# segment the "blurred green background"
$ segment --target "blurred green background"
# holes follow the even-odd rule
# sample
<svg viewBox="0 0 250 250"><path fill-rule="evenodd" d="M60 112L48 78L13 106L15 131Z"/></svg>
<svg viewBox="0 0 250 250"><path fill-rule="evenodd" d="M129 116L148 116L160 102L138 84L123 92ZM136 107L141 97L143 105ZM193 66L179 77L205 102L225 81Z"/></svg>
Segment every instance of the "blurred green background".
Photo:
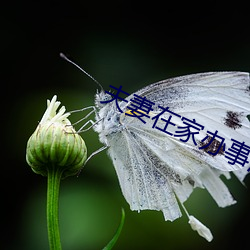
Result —
<svg viewBox="0 0 250 250"><path fill-rule="evenodd" d="M226 70L250 71L249 21L247 8L239 4L220 6L214 2L200 6L187 5L151 2L138 3L130 1L96 2L55 1L29 2L21 1L1 4L1 32L2 132L2 195L3 199L2 206L1 249L47 250L48 246L46 226L46 178L34 174L25 161L26 144L29 137L34 131L46 108L46 100L56 94L68 111L92 105L97 87L93 81L59 57L59 52L64 52L100 82L107 91L110 84L117 87L122 85L125 91L131 93L148 84L171 77L198 72ZM79 177L70 177L62 181L60 193L60 225L63 250L102 249L113 235L119 223L121 215L121 206L125 209L126 215L125 224L121 235L114 249L165 249L169 250L190 249L225 249L234 245L242 249L248 249L249 225L250 220L249 211L249 189L240 184L234 177L226 182L237 201L236 205L223 209L218 207L205 190L196 190L186 203L187 210L209 227L215 238L210 244L191 229L185 216L173 222L165 222L161 212L153 211L132 212L122 196L114 168L106 153L102 152L90 160ZM93 130L82 134L87 146L89 154L102 146ZM84 114L77 114L70 117L73 122ZM247 176L245 183L250 187L250 178Z"/></svg>

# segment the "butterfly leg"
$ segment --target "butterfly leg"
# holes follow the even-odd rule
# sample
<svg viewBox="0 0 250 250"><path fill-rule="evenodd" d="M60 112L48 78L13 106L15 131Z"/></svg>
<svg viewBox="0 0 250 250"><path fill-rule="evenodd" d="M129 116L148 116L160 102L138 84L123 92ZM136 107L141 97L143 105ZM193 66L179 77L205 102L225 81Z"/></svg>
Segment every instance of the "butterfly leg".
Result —
<svg viewBox="0 0 250 250"><path fill-rule="evenodd" d="M95 113L96 115L96 108L93 106L88 106L90 107L86 107L78 110L71 111L70 114L78 112L82 112L88 109L92 109L88 114L79 120L75 123L72 125L75 125L79 123L88 118L91 114Z"/></svg>
<svg viewBox="0 0 250 250"><path fill-rule="evenodd" d="M90 120L88 121L79 128L81 129L78 129L77 133L80 133L85 132L91 129L95 124L99 122L100 121L93 122L95 121ZM85 129L83 128L86 127L89 123L91 123L91 125Z"/></svg>
<svg viewBox="0 0 250 250"><path fill-rule="evenodd" d="M73 124L72 125L74 126L80 123L85 120L89 117L91 116L94 112L96 116L97 114L97 112L95 106L88 106L90 107L86 107L78 110L71 111L70 114L78 112L82 112L89 109L92 109L89 113L79 120ZM95 124L99 122L100 121L94 122L91 120L89 120L81 126L78 130L77 133L79 133L87 131L92 128ZM89 124L91 123L91 126L85 129L84 128Z"/></svg>
<svg viewBox="0 0 250 250"><path fill-rule="evenodd" d="M84 164L85 166L87 162L95 155L99 153L108 148L108 146L102 146L102 147L90 154L90 155L85 162Z"/></svg>
<svg viewBox="0 0 250 250"><path fill-rule="evenodd" d="M86 160L84 163L84 164L77 174L78 177L83 168L90 159L95 155L99 153L108 148L108 146L102 146L102 147L90 154L90 155Z"/></svg>

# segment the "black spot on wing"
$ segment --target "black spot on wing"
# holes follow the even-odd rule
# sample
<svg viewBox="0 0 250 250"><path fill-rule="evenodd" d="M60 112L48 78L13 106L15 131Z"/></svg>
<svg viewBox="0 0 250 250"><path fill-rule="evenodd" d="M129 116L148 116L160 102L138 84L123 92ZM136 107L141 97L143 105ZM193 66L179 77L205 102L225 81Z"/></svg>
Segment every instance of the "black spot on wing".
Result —
<svg viewBox="0 0 250 250"><path fill-rule="evenodd" d="M250 85L248 85L246 89L246 92L249 93L250 96Z"/></svg>
<svg viewBox="0 0 250 250"><path fill-rule="evenodd" d="M193 188L195 184L195 182L189 175L186 179Z"/></svg>
<svg viewBox="0 0 250 250"><path fill-rule="evenodd" d="M222 145L221 147L221 142L215 139L210 136L208 136L208 137L205 141L201 141L199 144L200 147L204 147L204 148L200 150L202 150L206 153L207 153L211 156L213 157L217 155L217 154L222 155L224 154L224 150ZM212 140L212 141L210 144L210 140ZM214 153L216 155L213 155ZM220 147L220 149L218 148ZM212 152L213 154L211 154ZM219 149L219 152L218 150Z"/></svg>
<svg viewBox="0 0 250 250"><path fill-rule="evenodd" d="M242 113L239 112L227 111L226 117L224 119L224 124L230 128L235 129L237 129L241 127L242 125L241 126L241 121Z"/></svg>

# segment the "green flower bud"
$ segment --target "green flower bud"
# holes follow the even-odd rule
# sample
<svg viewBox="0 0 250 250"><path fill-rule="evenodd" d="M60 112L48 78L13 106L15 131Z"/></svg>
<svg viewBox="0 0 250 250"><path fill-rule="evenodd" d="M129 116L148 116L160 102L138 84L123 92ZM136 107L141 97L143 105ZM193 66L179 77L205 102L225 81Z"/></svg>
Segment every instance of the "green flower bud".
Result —
<svg viewBox="0 0 250 250"><path fill-rule="evenodd" d="M67 118L71 113L65 113L66 109L63 105L57 113L56 112L61 102L56 101L57 96L54 96L51 101L47 100L47 109L44 114L41 121L34 132L29 139L27 144L26 159L27 162L35 173L47 176L50 168L54 168L56 170L62 171L62 177L65 177L77 174L86 160L87 156L87 151L85 143L79 134L77 134L70 122Z"/></svg>

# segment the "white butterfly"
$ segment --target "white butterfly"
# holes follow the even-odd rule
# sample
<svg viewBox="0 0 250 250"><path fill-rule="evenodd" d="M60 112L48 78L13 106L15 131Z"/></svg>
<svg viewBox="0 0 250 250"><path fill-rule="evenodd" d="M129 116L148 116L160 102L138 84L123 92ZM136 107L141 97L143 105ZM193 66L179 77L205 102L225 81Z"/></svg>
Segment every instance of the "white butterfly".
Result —
<svg viewBox="0 0 250 250"><path fill-rule="evenodd" d="M214 156L208 153L208 149L198 149L191 139L184 143L177 137L171 136L153 127L153 119L147 119L145 125L139 118L127 116L133 95L126 98L127 102L117 102L123 113L118 110L115 101L104 103L100 103L113 98L108 94L102 91L97 93L95 101L96 109L96 123L93 127L98 134L101 142L108 147L108 151L117 173L122 192L132 210L161 210L166 220L173 221L182 215L177 200L183 205L195 187L206 188L220 207L224 207L236 203L227 187L219 177L224 174L228 179L232 171L241 182L248 172L249 162L243 167L239 164L228 164L229 159L225 157L225 150ZM228 148L232 143L231 139L250 145L250 123L246 116L250 113L250 92L249 77L248 73L236 72L212 72L178 77L158 82L148 86L134 93L170 110L179 115L195 121L200 124L204 125L205 129L194 135L195 141L201 146L201 140L206 137L207 131L213 132L217 130L221 137L225 138L225 143ZM212 235L208 228L186 212L189 217L192 228L209 241L213 240ZM173 120L176 126L170 126L168 131L172 132L179 126L183 126L178 119ZM151 117L158 114L163 110L156 108L149 113ZM164 120L159 119L158 127L164 128ZM210 151L218 148L218 144L210 145ZM160 118L168 119L169 114L164 113Z"/></svg>
<svg viewBox="0 0 250 250"><path fill-rule="evenodd" d="M99 139L105 146L91 155L88 159L101 150L108 148L108 153L111 158L115 168L123 194L130 206L131 210L161 210L166 220L173 221L181 216L180 203L189 218L189 222L192 228L209 241L213 238L210 230L194 217L188 213L183 204L196 187L205 188L221 208L236 203L224 182L220 178L221 174L230 179L230 172L234 173L238 179L242 182L248 172L250 165L248 156L250 151L250 123L247 117L250 113L250 93L249 74L241 72L209 72L178 77L161 81L150 85L129 96L123 101L112 100L112 96L103 90L96 94L95 105L92 112L82 119L86 118L94 111L96 115L96 122L90 121L85 124L91 122L95 131L99 134ZM137 117L132 117L131 106L135 94L156 104L144 123ZM232 139L241 143L245 142L245 147L238 159L238 163L232 164L233 151L228 151L229 155L222 147L219 151L219 140L215 140L208 147L204 147L212 137L207 137L209 132L209 136L216 131L218 132L219 138L223 138L227 151L233 143ZM179 137L173 136L177 128L184 127L180 117L184 117L205 127L184 143L185 136ZM165 126L170 113L165 112L159 117L156 128L155 121L151 118L160 114L162 110L159 106L167 108L179 116L172 115L171 124L167 127L167 131L172 134L170 135L161 130ZM134 114L146 114L139 109ZM80 68L85 73L95 81L90 75ZM218 151L216 155L209 154ZM196 132L191 128L191 132ZM67 60L75 64L63 56Z"/></svg>

